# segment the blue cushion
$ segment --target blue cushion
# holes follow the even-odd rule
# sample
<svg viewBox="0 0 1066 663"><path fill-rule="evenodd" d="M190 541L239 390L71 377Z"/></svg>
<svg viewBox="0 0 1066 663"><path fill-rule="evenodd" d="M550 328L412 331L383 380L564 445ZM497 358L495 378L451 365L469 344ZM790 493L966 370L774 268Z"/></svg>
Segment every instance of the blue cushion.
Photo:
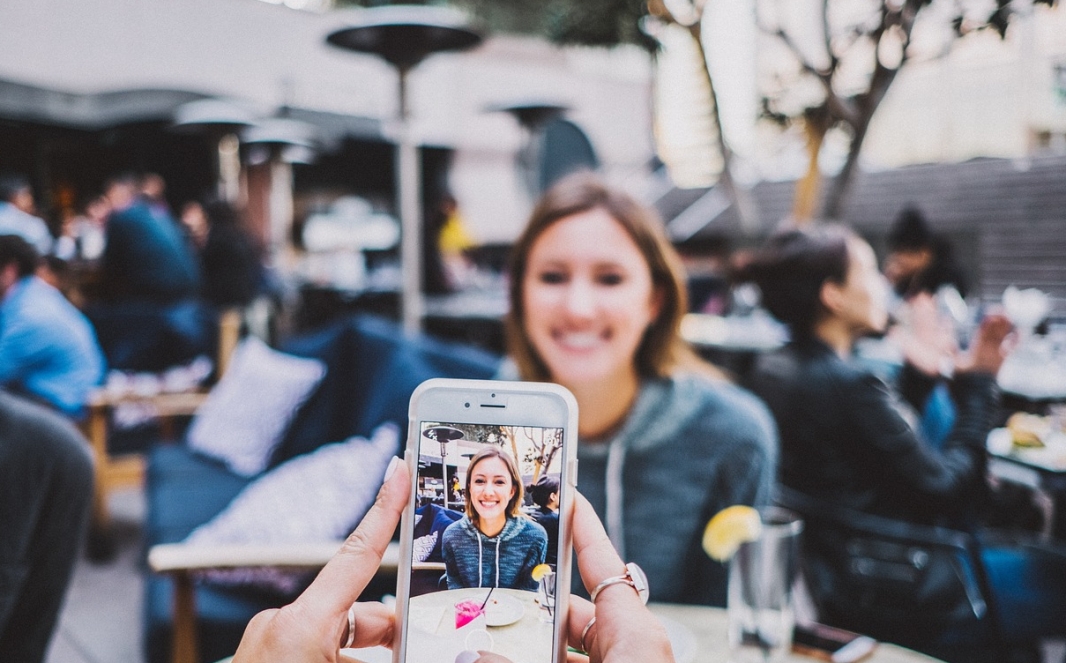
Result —
<svg viewBox="0 0 1066 663"><path fill-rule="evenodd" d="M147 462L147 513L145 538L148 546L181 541L196 527L218 514L252 479L233 474L220 462L194 452L180 444L162 444L156 446L149 452Z"/></svg>
<svg viewBox="0 0 1066 663"><path fill-rule="evenodd" d="M391 420L406 431L408 401L417 385L431 377L476 378L486 379L494 376L500 363L497 357L479 350L422 336L407 338L395 323L368 316L357 316L337 323L316 334L295 339L281 349L294 354L318 358L327 364L327 375L298 413L273 457L272 467L298 455L309 452L328 442L342 440L355 435L369 437L379 425Z"/></svg>

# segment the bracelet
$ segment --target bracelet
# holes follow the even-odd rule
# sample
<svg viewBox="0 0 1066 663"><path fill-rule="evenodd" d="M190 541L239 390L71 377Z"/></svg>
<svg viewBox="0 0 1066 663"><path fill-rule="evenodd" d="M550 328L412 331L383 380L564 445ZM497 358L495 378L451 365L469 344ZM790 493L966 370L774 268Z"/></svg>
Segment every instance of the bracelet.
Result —
<svg viewBox="0 0 1066 663"><path fill-rule="evenodd" d="M346 649L351 647L354 641L355 635L355 604L353 603L348 610L347 615L348 634L347 636L346 643L340 648Z"/></svg>
<svg viewBox="0 0 1066 663"><path fill-rule="evenodd" d="M610 577L604 580L595 587L591 593L591 600L594 604L599 594L599 593L607 587L615 584L623 583L633 587L644 605L648 602L650 592L647 578L645 574L637 564L631 562L626 564L626 572L622 575Z"/></svg>

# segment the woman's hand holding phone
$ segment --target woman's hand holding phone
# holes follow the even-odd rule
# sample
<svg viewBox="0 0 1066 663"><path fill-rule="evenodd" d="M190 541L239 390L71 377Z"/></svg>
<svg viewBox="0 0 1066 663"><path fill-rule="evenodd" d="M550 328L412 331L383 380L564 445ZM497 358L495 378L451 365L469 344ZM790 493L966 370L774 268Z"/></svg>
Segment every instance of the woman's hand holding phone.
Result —
<svg viewBox="0 0 1066 663"><path fill-rule="evenodd" d="M260 613L249 622L233 663L281 660L297 663L337 663L341 641L347 639L347 612L376 572L411 490L411 478L405 463L394 459L375 503L356 530L306 590L292 604ZM666 630L654 619L633 589L619 584L602 591L596 604L574 597L569 610L568 638L571 645L579 648L584 628L595 615L597 622L586 636L591 661L606 663L624 660L673 661ZM593 508L578 494L574 514L574 539L580 572L589 590L624 568ZM354 603L356 629L351 647L392 646L395 625L395 611L377 602ZM483 663L506 661L497 655L485 653L477 659ZM586 657L571 653L569 661L583 661Z"/></svg>
<svg viewBox="0 0 1066 663"><path fill-rule="evenodd" d="M595 615L596 623L584 637L591 662L644 661L669 662L674 660L670 643L665 629L651 613L633 588L622 582L605 588L597 597L595 605L589 601L571 596L568 630L570 646L581 647L581 639L586 626ZM579 569L584 585L590 592L604 580L624 572L625 566L612 545L604 528L592 507L582 495L577 494L573 519L573 538ZM585 658L571 653L570 661L581 661Z"/></svg>
<svg viewBox="0 0 1066 663"><path fill-rule="evenodd" d="M258 613L249 623L233 661L237 663L253 663L261 661L286 661L292 663L337 663L340 646L347 638L347 615L354 602L356 629L352 647L391 646L395 624L394 610L379 603L355 601L377 571L386 548L395 530L411 489L411 478L406 464L398 458L393 458L375 502L358 527L347 539L340 550L327 564L308 588L291 605Z"/></svg>

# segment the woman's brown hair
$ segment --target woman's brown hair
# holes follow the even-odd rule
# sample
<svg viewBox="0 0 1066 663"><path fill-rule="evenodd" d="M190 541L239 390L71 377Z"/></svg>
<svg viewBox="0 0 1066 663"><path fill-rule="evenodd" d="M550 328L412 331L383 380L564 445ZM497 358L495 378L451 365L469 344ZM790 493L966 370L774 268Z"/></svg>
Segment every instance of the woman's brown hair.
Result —
<svg viewBox="0 0 1066 663"><path fill-rule="evenodd" d="M515 459L507 452L497 446L488 446L477 453L470 461L467 467L465 486L465 514L476 528L479 524L479 516L472 505L470 487L474 469L478 463L489 458L498 458L503 461L511 478L515 491L508 503L504 513L509 517L517 517L522 515L521 508L524 501L524 492L523 485Z"/></svg>
<svg viewBox="0 0 1066 663"><path fill-rule="evenodd" d="M510 311L506 320L506 335L509 354L516 364L523 380L548 381L551 373L534 348L525 330L525 310L522 295L528 267L528 256L535 242L546 229L556 222L570 216L601 208L621 225L637 246L650 270L653 287L661 300L661 310L646 331L635 355L636 371L642 377L667 377L676 367L685 366L709 372L680 335L681 321L688 308L685 274L680 258L666 237L662 223L656 212L625 193L606 184L596 174L582 172L564 178L544 193L533 211L525 229L516 242L511 252L509 295Z"/></svg>

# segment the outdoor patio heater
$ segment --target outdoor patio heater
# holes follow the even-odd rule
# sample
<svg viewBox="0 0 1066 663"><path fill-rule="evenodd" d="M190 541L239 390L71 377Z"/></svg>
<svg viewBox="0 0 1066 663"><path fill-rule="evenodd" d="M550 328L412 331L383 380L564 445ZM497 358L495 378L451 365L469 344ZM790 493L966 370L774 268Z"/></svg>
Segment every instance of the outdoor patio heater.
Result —
<svg viewBox="0 0 1066 663"><path fill-rule="evenodd" d="M330 33L325 40L331 45L352 51L377 55L393 66L398 73L399 89L399 113L396 167L397 177L396 185L401 226L402 317L404 330L409 334L417 333L421 327L423 312L421 250L422 237L420 161L415 138L412 134L407 89L407 74L431 53L467 50L481 43L483 36L468 26L466 15L452 8L415 5L391 5L359 10L350 14L355 18L348 26Z"/></svg>
<svg viewBox="0 0 1066 663"><path fill-rule="evenodd" d="M440 452L442 468L443 484L443 491L444 509L449 508L448 491L449 493L447 466L445 460L447 453L447 446L449 442L461 439L465 436L461 430L447 426L434 426L423 431L423 435L429 439L437 441L440 445Z"/></svg>
<svg viewBox="0 0 1066 663"><path fill-rule="evenodd" d="M569 110L569 106L544 100L529 99L514 102L490 105L484 109L488 112L505 112L514 117L524 131L523 143L516 156L516 167L529 199L530 207L542 192L538 166L542 157L541 150L542 145L537 140L538 134L548 123L560 117Z"/></svg>
<svg viewBox="0 0 1066 663"><path fill-rule="evenodd" d="M221 99L207 98L185 103L175 109L173 127L178 132L207 134L215 141L217 148L217 194L223 201L234 202L239 197L240 185L239 131L255 124L257 119L252 112L237 104Z"/></svg>
<svg viewBox="0 0 1066 663"><path fill-rule="evenodd" d="M293 164L313 162L318 141L318 131L315 126L302 121L284 117L265 118L257 124L247 128L241 133L241 141L248 149L248 163L265 166L269 169L269 198L267 202L268 221L264 236L272 263L276 264L287 243L293 220Z"/></svg>

